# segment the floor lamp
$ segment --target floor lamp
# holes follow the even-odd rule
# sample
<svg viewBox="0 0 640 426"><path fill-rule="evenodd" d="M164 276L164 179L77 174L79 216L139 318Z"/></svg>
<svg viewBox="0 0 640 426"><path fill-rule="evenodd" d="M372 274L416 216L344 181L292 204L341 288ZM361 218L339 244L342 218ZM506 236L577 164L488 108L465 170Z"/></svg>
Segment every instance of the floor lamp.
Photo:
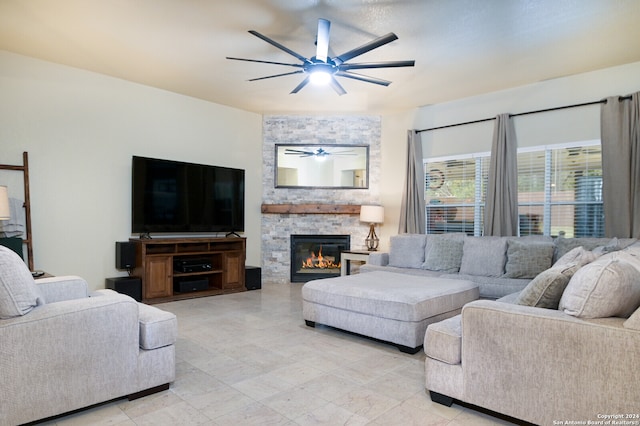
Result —
<svg viewBox="0 0 640 426"><path fill-rule="evenodd" d="M379 239L375 232L375 224L383 223L384 217L384 209L382 206L374 205L362 205L360 211L360 221L365 222L370 224L370 228L369 233L365 241L366 245L368 251L376 251L379 244Z"/></svg>

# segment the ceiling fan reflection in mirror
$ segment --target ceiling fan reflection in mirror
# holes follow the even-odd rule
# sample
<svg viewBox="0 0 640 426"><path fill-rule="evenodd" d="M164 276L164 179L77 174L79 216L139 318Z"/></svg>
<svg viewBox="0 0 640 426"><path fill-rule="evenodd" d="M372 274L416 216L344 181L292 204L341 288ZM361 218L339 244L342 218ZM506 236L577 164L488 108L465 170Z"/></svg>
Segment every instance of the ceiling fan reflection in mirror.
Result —
<svg viewBox="0 0 640 426"><path fill-rule="evenodd" d="M351 150L331 152L327 151L323 148L319 148L315 151L307 150L285 149L285 155L296 155L302 157L326 157L331 155L346 156L355 156L356 154Z"/></svg>
<svg viewBox="0 0 640 426"><path fill-rule="evenodd" d="M392 82L352 72L352 70L400 67L408 67L416 65L414 60L359 63L347 63L347 61L398 39L394 33L389 33L354 49L332 58L328 57L330 30L330 21L323 19L319 19L316 40L316 55L310 58L306 58L272 39L253 30L248 31L253 35L300 60L301 64L288 63L232 57L226 59L279 65L300 68L295 71L251 79L247 81L254 81L296 74L306 74L305 79L289 93L293 94L297 93L309 83L323 80L330 85L340 96L347 93L335 77L343 77L384 86L388 86Z"/></svg>

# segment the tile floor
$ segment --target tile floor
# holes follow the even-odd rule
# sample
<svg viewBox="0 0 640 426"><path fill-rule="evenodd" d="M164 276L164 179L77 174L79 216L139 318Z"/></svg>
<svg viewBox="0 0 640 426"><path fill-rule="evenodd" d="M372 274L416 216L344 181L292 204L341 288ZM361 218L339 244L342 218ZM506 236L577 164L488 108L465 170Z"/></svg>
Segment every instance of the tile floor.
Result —
<svg viewBox="0 0 640 426"><path fill-rule="evenodd" d="M507 425L511 423L454 404L451 408L431 402L424 388L424 352L409 355L399 352L395 347L325 327L308 328L302 319L300 290L303 284L264 284L263 289L236 294L187 300L156 305L177 315L179 326L177 349L177 377L169 390L130 402L125 399L114 401L48 422L52 425L208 425L290 425L375 425L379 426L442 425L456 426Z"/></svg>

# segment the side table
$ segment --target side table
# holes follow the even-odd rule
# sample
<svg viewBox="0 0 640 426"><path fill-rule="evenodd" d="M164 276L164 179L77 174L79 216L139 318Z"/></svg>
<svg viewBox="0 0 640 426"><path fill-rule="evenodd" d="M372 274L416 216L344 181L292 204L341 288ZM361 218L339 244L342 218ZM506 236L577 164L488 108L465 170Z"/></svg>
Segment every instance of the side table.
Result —
<svg viewBox="0 0 640 426"><path fill-rule="evenodd" d="M356 251L351 250L347 251L343 251L341 254L341 276L350 275L350 261L355 260L360 261L367 262L369 255L372 252L366 251Z"/></svg>

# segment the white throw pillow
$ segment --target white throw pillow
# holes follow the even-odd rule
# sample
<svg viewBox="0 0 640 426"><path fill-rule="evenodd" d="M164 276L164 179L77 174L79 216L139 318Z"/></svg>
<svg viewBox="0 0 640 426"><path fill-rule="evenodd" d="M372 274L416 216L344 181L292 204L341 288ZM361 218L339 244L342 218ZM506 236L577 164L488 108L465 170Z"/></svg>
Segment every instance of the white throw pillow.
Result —
<svg viewBox="0 0 640 426"><path fill-rule="evenodd" d="M24 262L15 252L3 246L0 246L0 319L5 319L24 315L29 312L38 305L43 304L43 300L31 274Z"/></svg>
<svg viewBox="0 0 640 426"><path fill-rule="evenodd" d="M628 317L640 306L640 273L637 269L627 262L619 260L611 256L606 255L578 270L571 279L564 292L559 304L559 309L570 315L583 318Z"/></svg>

